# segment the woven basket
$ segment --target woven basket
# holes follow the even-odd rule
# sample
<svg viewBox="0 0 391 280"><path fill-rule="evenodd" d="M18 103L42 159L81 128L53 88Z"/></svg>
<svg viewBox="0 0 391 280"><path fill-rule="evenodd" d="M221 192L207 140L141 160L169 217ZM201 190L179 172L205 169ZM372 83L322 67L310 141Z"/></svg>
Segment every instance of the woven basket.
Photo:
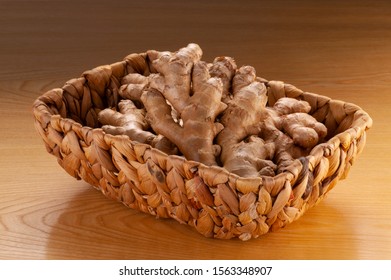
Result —
<svg viewBox="0 0 391 280"><path fill-rule="evenodd" d="M151 146L132 141L126 136L115 136L103 133L96 114L101 110L108 107L115 107L121 99L118 93L122 78L129 73L148 74L150 65L145 53L128 55L123 61L100 67L84 72L81 77L69 81L61 88L52 89L41 96L34 102L33 107L36 128L42 138L49 153L57 157L59 163L69 174L78 179L82 179L100 190L105 196L121 202L130 208L154 215L158 217L171 218L193 227L204 236L224 239L237 238L244 240L258 237L272 230L278 229L301 217L305 211L323 199L339 180L345 178L357 155L363 150L366 140L366 130L371 127L372 121L368 114L356 105L305 92L279 81L266 81L268 92L268 106L272 106L279 98L289 97L307 101L312 106L311 114L319 121L325 124L328 130L327 142L315 146L307 157L298 159L283 172L273 177L243 178L233 174L220 167L209 167L197 162L187 160L180 156L169 156ZM197 188L189 188L195 184Z"/></svg>

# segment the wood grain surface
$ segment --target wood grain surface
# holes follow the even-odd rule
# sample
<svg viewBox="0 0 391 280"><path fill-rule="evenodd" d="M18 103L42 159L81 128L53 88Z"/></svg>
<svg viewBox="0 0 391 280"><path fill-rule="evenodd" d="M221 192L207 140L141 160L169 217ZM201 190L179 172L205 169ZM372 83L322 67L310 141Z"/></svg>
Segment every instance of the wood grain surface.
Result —
<svg viewBox="0 0 391 280"><path fill-rule="evenodd" d="M391 184L390 159L391 127L391 1L355 1L173 1L128 1L122 0L102 1L0 0L0 259L391 259ZM163 50L176 50L190 42L198 43L204 51L203 60L210 61L218 55L233 56L239 66L248 64L256 67L258 75L270 80L281 80L308 91L357 104L370 114L374 121L374 126L368 133L367 144L364 151L355 163L347 179L339 183L329 194L327 198L297 221L278 231L248 242L205 239L192 229L173 220L158 219L126 208L122 205L109 200L90 186L69 176L46 151L42 142L34 128L31 110L33 101L46 90L62 86L64 82L93 67L118 61L128 54L152 49Z"/></svg>

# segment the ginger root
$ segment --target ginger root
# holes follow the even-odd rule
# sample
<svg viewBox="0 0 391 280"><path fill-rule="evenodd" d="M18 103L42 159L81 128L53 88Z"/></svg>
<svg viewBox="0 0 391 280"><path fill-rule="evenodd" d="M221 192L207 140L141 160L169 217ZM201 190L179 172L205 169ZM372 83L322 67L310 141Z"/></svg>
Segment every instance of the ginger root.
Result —
<svg viewBox="0 0 391 280"><path fill-rule="evenodd" d="M234 76L236 72L237 66L233 58L229 57L225 57L221 56L222 57L216 57L211 65L209 70L211 77L215 77L220 79L221 80L223 85L222 100L224 103L228 103L231 98L232 98L231 91L232 87L231 83Z"/></svg>
<svg viewBox="0 0 391 280"><path fill-rule="evenodd" d="M137 108L131 100L121 100L118 105L119 109L119 112L107 108L99 112L98 116L98 120L103 124L102 129L107 133L114 135L127 135L131 139L138 142L148 144L168 154L176 154L177 150L176 146L170 142L167 138L162 135L156 135L148 131L149 125L145 118L145 110Z"/></svg>
<svg viewBox="0 0 391 280"><path fill-rule="evenodd" d="M274 143L275 149L274 161L278 167L278 174L295 159L308 155L309 151L317 144L323 140L327 133L327 129L324 125L308 114L311 108L307 102L298 100L291 98L281 98L270 108L266 108L260 136L264 139L266 143Z"/></svg>
<svg viewBox="0 0 391 280"><path fill-rule="evenodd" d="M228 102L228 106L222 115L220 122L223 124L224 128L217 137L217 142L221 147L222 150L220 158L223 165L227 170L241 176L246 177L258 176L261 169L265 167L274 167L271 161L264 161L271 158L274 152L272 145L266 145L262 139L253 137L261 132L261 119L267 100L267 90L265 84L256 81L255 69L250 66L242 66L237 72L232 81L233 93L233 98Z"/></svg>
<svg viewBox="0 0 391 280"><path fill-rule="evenodd" d="M288 134L293 140L294 144L306 149L313 148L319 141L325 137L327 133L327 129L323 124L318 122L315 118L308 114L310 112L311 108L307 102L298 100L291 98L281 98L274 104L273 108L276 113L273 117L275 120L275 124L278 129Z"/></svg>
<svg viewBox="0 0 391 280"><path fill-rule="evenodd" d="M182 112L184 108L188 105L188 99L190 98L191 90L191 74L193 70L193 66L201 59L202 51L200 47L196 44L190 44L186 47L181 49L175 53L150 51L147 53L151 60L153 66L159 74L160 73L164 78L164 88L162 92L163 95L170 103L177 112Z"/></svg>
<svg viewBox="0 0 391 280"><path fill-rule="evenodd" d="M201 60L202 50L197 44L190 44L176 52L150 50L143 54L145 61L141 63L147 65L146 70L129 68L131 73L123 77L118 92L123 99L118 105L119 111L105 109L99 113L99 121L103 124L102 129L107 133L128 135L132 140L148 144L168 154L177 154L209 166L219 165L231 172L243 177L273 176L281 172L296 159L308 155L313 147L323 141L327 134L327 128L310 115L311 107L307 102L286 97L278 99L272 107L268 106L268 80L257 77L254 67L244 66L238 68L233 58L222 56L216 57L212 63L207 63Z"/></svg>
<svg viewBox="0 0 391 280"><path fill-rule="evenodd" d="M222 92L222 84L220 80L209 76L206 63L199 62L194 65L192 77L193 77L193 93L190 97L190 88L186 87L177 90L185 97L186 103L178 102L170 99L170 92L167 98L165 95L166 91L160 92L154 89L150 89L143 94L141 98L147 111L147 119L155 131L164 135L177 146L187 159L198 161L207 165L217 165L216 157L220 152L220 148L213 143L214 137L222 130L222 125L214 120L227 106L221 102ZM177 111L180 116L182 121L182 125L172 118L171 106L166 102L166 98L172 105L177 104Z"/></svg>
<svg viewBox="0 0 391 280"><path fill-rule="evenodd" d="M138 73L131 73L127 75L122 79L122 85L119 89L119 94L122 98L140 102L143 91L150 87L150 88L154 88L160 91L164 91L164 84L163 77L158 74L152 73L148 76L144 76Z"/></svg>

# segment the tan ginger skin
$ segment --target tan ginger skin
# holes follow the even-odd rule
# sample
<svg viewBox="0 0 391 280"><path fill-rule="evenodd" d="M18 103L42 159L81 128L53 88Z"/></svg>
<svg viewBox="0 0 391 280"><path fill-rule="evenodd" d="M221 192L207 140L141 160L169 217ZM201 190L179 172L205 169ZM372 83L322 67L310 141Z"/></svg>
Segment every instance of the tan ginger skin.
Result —
<svg viewBox="0 0 391 280"><path fill-rule="evenodd" d="M103 124L102 129L107 133L114 135L127 135L129 138L139 142L148 144L168 154L176 154L178 151L175 145L172 144L167 138L162 135L157 135L148 131L149 125L145 118L145 109L138 109L131 100L124 100L126 99L120 101L118 105L119 109L119 113L111 109L105 109L100 112L98 117L100 122Z"/></svg>
<svg viewBox="0 0 391 280"><path fill-rule="evenodd" d="M168 154L180 154L187 158L210 166L219 165L231 172L243 177L257 177L261 175L275 176L295 159L307 155L314 146L323 141L327 133L327 128L309 114L311 107L307 102L285 97L278 100L273 107L267 107L267 81L257 77L254 68L250 66L237 67L235 61L229 57L218 57L211 63L201 62L202 50L197 44L190 44L176 52L159 52L154 50L146 52L149 62L150 73L130 73L123 78L119 93L123 99L118 106L119 110L105 109L99 113L99 120L103 124L102 128L106 133L128 135L132 140L148 144Z"/></svg>
<svg viewBox="0 0 391 280"><path fill-rule="evenodd" d="M183 122L183 126L173 120L171 116L171 108L167 103L163 95L157 91L152 89L144 93L141 98L147 110L147 118L154 130L159 133L165 134L167 138L175 144L187 159L201 162L207 165L216 165L216 156L220 153L220 148L212 142L216 135L220 132L223 127L220 123L215 122L216 117L226 108L225 104L221 102L222 93L222 82L218 79L210 77L205 63L197 62L194 67L193 74L193 95L190 97L190 91L186 93L186 103L177 104L177 110ZM171 100L167 99L172 105Z"/></svg>
<svg viewBox="0 0 391 280"><path fill-rule="evenodd" d="M307 102L298 100L291 98L281 98L271 108L267 107L264 111L264 117L262 123L262 129L260 135L267 143L273 143L275 149L274 160L278 167L277 172L278 174L295 159L305 156L309 153L310 149L323 140L327 133L327 128L310 115L308 114L311 108Z"/></svg>
<svg viewBox="0 0 391 280"><path fill-rule="evenodd" d="M224 167L229 171L244 177L254 177L259 175L258 173L262 168L274 164L264 161L271 159L273 152L271 145L265 145L265 142L257 136L261 130L261 119L264 111L258 109L266 107L267 97L267 90L265 84L256 81L255 69L250 66L242 66L237 72L233 79L232 84L233 98L228 103L228 107L223 113L220 121L225 127L217 137L217 143L222 147L221 160Z"/></svg>

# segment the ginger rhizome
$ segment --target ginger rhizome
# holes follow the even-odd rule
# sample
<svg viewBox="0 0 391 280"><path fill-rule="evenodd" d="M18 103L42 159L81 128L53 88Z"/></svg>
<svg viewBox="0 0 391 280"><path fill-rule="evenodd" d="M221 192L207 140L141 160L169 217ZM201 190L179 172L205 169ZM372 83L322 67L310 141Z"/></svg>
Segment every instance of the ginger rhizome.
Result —
<svg viewBox="0 0 391 280"><path fill-rule="evenodd" d="M154 89L145 92L141 98L147 110L147 118L153 129L159 133L163 134L177 146L187 159L198 161L207 165L216 165L216 157L220 152L220 147L212 142L216 136L221 130L222 126L219 122L215 122L216 117L226 108L225 104L221 102L222 92L222 84L220 80L215 78L210 78L207 68L205 63L198 62L194 65L193 74L193 93L191 96L189 88L184 87L177 90L186 98L187 103L179 102L175 100L171 101L170 96L166 97L165 92L161 93ZM175 122L172 118L171 107L166 101L177 104L177 111L180 116L182 123Z"/></svg>
<svg viewBox="0 0 391 280"><path fill-rule="evenodd" d="M220 134L217 137L217 143L222 147L221 157L221 161L224 167L229 171L244 177L259 176L258 172L263 168L273 164L269 161L273 154L272 145L266 145L264 141L256 136L261 132L261 120L263 113L263 109L266 105L267 99L267 90L265 84L256 81L255 68L248 66L244 66L237 70L237 74L233 77L232 86L233 97L228 103L228 107L223 113L220 121L224 127Z"/></svg>
<svg viewBox="0 0 391 280"><path fill-rule="evenodd" d="M311 108L307 102L289 98L281 98L270 108L266 108L260 136L264 139L266 143L272 143L275 149L274 160L278 167L278 172L282 171L285 167L292 163L293 160L307 155L314 146L324 140L327 133L327 128L323 124L318 122L315 118L308 114Z"/></svg>
<svg viewBox="0 0 391 280"><path fill-rule="evenodd" d="M109 109L102 110L99 114L99 121L103 124L102 129L107 133L114 135L127 135L132 140L148 144L168 154L177 154L177 147L171 143L164 135L157 135L149 131L148 132L149 125L145 118L146 113L144 109L138 109L131 100L121 100L118 105L119 109L119 112Z"/></svg>
<svg viewBox="0 0 391 280"><path fill-rule="evenodd" d="M140 71L135 68L122 78L119 94L122 99L116 108L102 110L99 114L99 121L103 124L102 128L106 133L128 135L131 140L148 144L168 154L177 154L210 166L218 165L233 173L243 177L273 176L281 172L296 159L308 155L312 148L323 141L328 133L326 127L310 115L311 107L307 102L285 97L278 99L273 106L268 106L268 96L269 82L256 76L255 68L248 66L243 66L238 68L233 58L222 56L215 58L211 64L201 60L203 50L196 44L190 44L176 52L148 50L143 56L148 66L148 70Z"/></svg>

